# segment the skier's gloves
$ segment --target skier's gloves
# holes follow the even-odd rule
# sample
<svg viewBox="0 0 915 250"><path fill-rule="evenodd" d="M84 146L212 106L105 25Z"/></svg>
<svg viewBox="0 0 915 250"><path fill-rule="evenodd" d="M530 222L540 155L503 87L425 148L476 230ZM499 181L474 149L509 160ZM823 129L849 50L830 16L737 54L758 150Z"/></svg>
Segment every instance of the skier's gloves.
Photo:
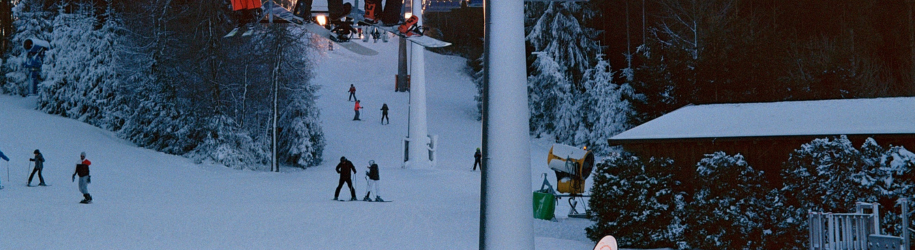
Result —
<svg viewBox="0 0 915 250"><path fill-rule="evenodd" d="M75 175L74 175L72 176L71 177L71 182L75 182Z"/></svg>
<svg viewBox="0 0 915 250"><path fill-rule="evenodd" d="M91 176L87 176L87 183L91 183Z"/></svg>

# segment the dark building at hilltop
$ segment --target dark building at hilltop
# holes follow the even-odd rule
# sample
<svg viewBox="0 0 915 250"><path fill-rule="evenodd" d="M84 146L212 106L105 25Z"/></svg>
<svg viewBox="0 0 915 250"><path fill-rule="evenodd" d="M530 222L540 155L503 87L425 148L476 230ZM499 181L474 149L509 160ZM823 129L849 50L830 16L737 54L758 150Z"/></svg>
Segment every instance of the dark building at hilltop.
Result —
<svg viewBox="0 0 915 250"><path fill-rule="evenodd" d="M882 146L902 146L911 151L915 149L915 97L855 99L758 103L694 105L686 106L608 139L610 145L620 145L625 150L644 158L653 157L669 157L682 166L694 166L706 154L721 151L731 155L739 153L744 156L750 166L765 171L770 181L777 181L779 169L793 151L816 138L831 138L844 135L858 148L868 138L872 138Z"/></svg>

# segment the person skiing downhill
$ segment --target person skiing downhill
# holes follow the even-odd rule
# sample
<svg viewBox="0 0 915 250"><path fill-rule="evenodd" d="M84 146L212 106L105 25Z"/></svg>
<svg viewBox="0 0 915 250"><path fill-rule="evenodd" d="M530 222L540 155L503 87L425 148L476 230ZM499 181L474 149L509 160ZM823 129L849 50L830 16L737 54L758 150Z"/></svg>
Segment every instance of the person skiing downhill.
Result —
<svg viewBox="0 0 915 250"><path fill-rule="evenodd" d="M348 186L351 194L351 201L355 201L356 199L355 189L354 189L352 184L351 173L354 174L357 172L353 164L348 160L344 157L340 157L340 163L336 167L336 171L340 174L339 183L334 195L334 200L338 200L339 194L342 187L345 182Z"/></svg>
<svg viewBox="0 0 915 250"><path fill-rule="evenodd" d="M81 151L80 156L80 160L77 162L75 170L71 178L71 182L76 180L75 178L78 174L79 178L79 182L78 186L80 191L83 195L84 199L80 203L86 204L91 203L92 197L89 193L87 188L87 184L91 183L91 177L89 174L89 166L92 162L86 159L86 153Z"/></svg>
<svg viewBox="0 0 915 250"><path fill-rule="evenodd" d="M5 156L1 150L0 153L0 159L4 160L8 162L10 161L8 157L6 155ZM0 189L4 188L2 187L4 186L0 185ZM8 164L7 166L7 170L9 168Z"/></svg>
<svg viewBox="0 0 915 250"><path fill-rule="evenodd" d="M357 99L355 95L356 89L352 83L348 91L349 93L349 97L348 101L358 100Z"/></svg>
<svg viewBox="0 0 915 250"><path fill-rule="evenodd" d="M379 186L380 177L379 174L378 166L373 160L369 161L368 171L366 172L367 180L367 192L362 201L373 201L370 197L371 192L374 190L375 197L374 201L378 202L383 202L384 200L380 197Z"/></svg>
<svg viewBox="0 0 915 250"><path fill-rule="evenodd" d="M355 115L353 119L355 121L361 121L360 116L360 112L359 110L364 108L360 105L360 101L356 99L354 108L355 114Z"/></svg>
<svg viewBox="0 0 915 250"><path fill-rule="evenodd" d="M477 148L475 153L474 154L474 159L475 159L472 171L475 171L478 165L480 166L481 172L482 170L482 165L481 161L482 155L480 148Z"/></svg>
<svg viewBox="0 0 915 250"><path fill-rule="evenodd" d="M30 184L36 172L38 173L39 178L40 182L37 186L47 186L43 178L42 172L43 168L43 163L45 160L42 155L38 149L37 149L33 152L35 156L36 157L28 159L31 161L35 161L35 165L32 172L29 177L28 180L27 186L31 186Z"/></svg>
<svg viewBox="0 0 915 250"><path fill-rule="evenodd" d="M389 124L388 110L390 109L388 107L385 102L381 108L382 114L381 123L384 124L385 124L385 120L387 119L387 124Z"/></svg>

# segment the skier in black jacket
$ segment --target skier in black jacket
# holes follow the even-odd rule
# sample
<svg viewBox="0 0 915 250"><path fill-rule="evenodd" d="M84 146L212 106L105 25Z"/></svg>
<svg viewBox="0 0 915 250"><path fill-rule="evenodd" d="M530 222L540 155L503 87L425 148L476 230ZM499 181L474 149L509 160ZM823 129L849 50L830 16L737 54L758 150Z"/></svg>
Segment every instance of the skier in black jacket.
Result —
<svg viewBox="0 0 915 250"><path fill-rule="evenodd" d="M378 166L372 159L369 163L367 174L366 172L367 178L367 191L366 195L362 201L373 201L369 198L372 191L374 188L375 197L374 201L379 202L383 202L383 199L380 197L379 186L380 177L379 174Z"/></svg>
<svg viewBox="0 0 915 250"><path fill-rule="evenodd" d="M46 186L42 173L43 169L43 163L45 160L42 155L38 149L37 148L34 152L35 157L28 160L33 161L35 162L33 170L29 177L28 181L27 186L31 186L30 184L36 172L37 172L39 177L40 183L37 185L42 186Z"/></svg>
<svg viewBox="0 0 915 250"><path fill-rule="evenodd" d="M340 175L339 184L335 191L334 200L338 200L339 194L342 187L345 182L348 186L351 194L351 201L356 201L355 190L352 185L351 172L356 174L356 169L352 163L344 157L340 157L340 163L336 166L336 170Z"/></svg>
<svg viewBox="0 0 915 250"><path fill-rule="evenodd" d="M389 124L388 110L389 110L388 106L384 103L380 110L382 111L382 115L381 122L383 125L386 119L387 120L387 124Z"/></svg>

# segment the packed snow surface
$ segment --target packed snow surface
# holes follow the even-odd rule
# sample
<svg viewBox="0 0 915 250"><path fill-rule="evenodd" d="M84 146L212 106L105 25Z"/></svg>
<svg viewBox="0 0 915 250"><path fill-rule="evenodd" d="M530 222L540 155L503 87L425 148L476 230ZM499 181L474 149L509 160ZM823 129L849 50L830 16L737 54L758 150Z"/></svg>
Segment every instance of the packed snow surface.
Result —
<svg viewBox="0 0 915 250"><path fill-rule="evenodd" d="M358 56L340 47L312 55L317 65L315 83L322 86L317 100L327 142L322 165L305 170L285 168L279 173L234 170L221 166L194 163L188 159L140 148L110 132L66 118L44 114L35 110L35 98L0 96L0 150L12 159L8 162L0 161L0 174L4 188L0 192L0 249L477 249L479 242L480 171L472 171L473 153L480 144L481 123L475 120L474 86L464 72L465 59L426 52L426 68L429 133L439 136L436 167L429 169L402 169L402 139L407 133L408 93L393 91L397 68L397 38L388 43L367 43L363 45L381 52L375 57ZM558 222L534 220L536 249L591 249L595 244L586 238L584 229L590 221L565 217L569 210L565 199L557 204ZM380 164L381 196L389 203L341 202L332 200L338 177L334 169L342 155L351 160L359 172L354 175L357 198L363 198L366 189L364 175L369 159ZM550 141L531 139L531 176L517 176L513 178L531 178L532 190L539 189L543 172L555 186L555 176L545 163ZM88 188L94 199L94 204L82 205L76 181L67 183L83 150L91 161L92 182ZM40 149L46 159L44 174L48 187L25 187L30 170L29 159L35 149ZM347 101L349 84L357 87L356 96L363 102L362 121L352 121L354 103ZM390 125L382 125L380 108L384 102L390 107ZM339 198L348 200L351 196L344 186ZM38 184L37 175L31 184Z"/></svg>

